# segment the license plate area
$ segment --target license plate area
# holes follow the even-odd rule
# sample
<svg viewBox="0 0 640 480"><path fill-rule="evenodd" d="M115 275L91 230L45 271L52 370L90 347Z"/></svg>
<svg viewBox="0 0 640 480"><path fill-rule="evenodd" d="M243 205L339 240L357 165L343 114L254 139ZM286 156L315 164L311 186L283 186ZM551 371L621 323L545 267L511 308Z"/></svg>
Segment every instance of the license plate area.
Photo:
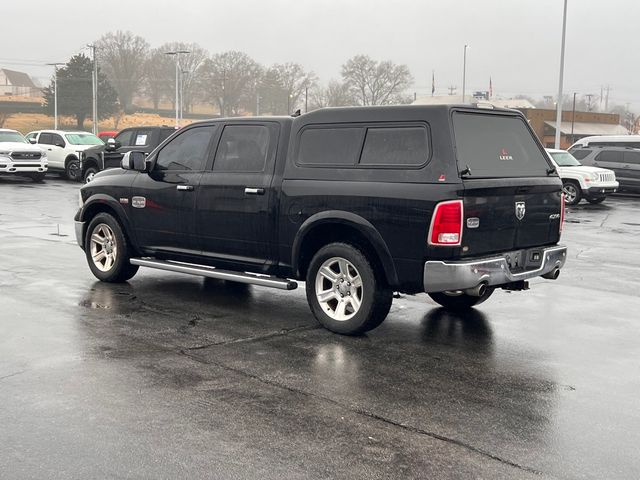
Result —
<svg viewBox="0 0 640 480"><path fill-rule="evenodd" d="M531 249L524 249L511 252L505 254L505 258L509 267L509 270L513 273L517 273L540 268L542 263L543 253L541 249L533 248Z"/></svg>

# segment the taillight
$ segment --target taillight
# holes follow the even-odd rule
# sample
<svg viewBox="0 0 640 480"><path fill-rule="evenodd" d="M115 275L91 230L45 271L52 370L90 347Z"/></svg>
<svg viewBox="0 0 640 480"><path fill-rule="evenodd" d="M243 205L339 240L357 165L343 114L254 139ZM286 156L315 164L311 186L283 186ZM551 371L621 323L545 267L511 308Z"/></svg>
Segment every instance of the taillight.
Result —
<svg viewBox="0 0 640 480"><path fill-rule="evenodd" d="M565 216L565 200L564 193L561 193L561 205L560 218L559 231L560 235L562 233Z"/></svg>
<svg viewBox="0 0 640 480"><path fill-rule="evenodd" d="M432 217L428 238L429 245L453 246L457 246L461 245L463 222L463 204L462 200L453 200L439 203L436 207Z"/></svg>

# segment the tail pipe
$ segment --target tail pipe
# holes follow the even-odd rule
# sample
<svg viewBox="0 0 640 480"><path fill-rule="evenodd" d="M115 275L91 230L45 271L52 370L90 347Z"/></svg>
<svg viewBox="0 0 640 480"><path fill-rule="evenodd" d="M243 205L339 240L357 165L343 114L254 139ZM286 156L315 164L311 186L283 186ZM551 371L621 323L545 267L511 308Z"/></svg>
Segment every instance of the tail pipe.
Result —
<svg viewBox="0 0 640 480"><path fill-rule="evenodd" d="M543 275L542 274L542 278L553 280L557 279L559 276L560 272L560 268L557 267L555 268L549 272Z"/></svg>
<svg viewBox="0 0 640 480"><path fill-rule="evenodd" d="M486 293L487 287L486 283L482 282L476 286L475 287L463 290L464 293L471 296L480 297L484 295Z"/></svg>

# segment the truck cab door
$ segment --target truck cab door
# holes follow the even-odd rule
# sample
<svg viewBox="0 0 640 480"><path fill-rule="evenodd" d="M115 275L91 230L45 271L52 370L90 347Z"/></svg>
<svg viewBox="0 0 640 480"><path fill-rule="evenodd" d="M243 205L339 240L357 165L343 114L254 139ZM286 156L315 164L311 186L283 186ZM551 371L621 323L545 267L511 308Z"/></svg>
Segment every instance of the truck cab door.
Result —
<svg viewBox="0 0 640 480"><path fill-rule="evenodd" d="M237 269L245 266L250 269L266 271L276 262L277 228L277 197L272 186L280 124L273 122L230 122L224 125L212 165L202 176L197 196L196 221L200 246L204 254L218 265Z"/></svg>
<svg viewBox="0 0 640 480"><path fill-rule="evenodd" d="M195 231L195 204L201 177L209 159L211 146L216 132L216 125L200 125L190 128L186 128L161 149L150 160L152 166L150 172L138 174L132 185L130 204L130 209L133 227L138 244L146 253L155 254L166 252L182 255L197 255L200 247L194 239Z"/></svg>

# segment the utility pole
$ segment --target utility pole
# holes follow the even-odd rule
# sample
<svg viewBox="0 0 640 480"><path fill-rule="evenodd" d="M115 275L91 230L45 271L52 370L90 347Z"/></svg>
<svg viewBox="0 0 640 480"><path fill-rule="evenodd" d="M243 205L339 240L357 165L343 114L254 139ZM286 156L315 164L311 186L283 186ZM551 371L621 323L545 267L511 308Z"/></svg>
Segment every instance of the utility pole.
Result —
<svg viewBox="0 0 640 480"><path fill-rule="evenodd" d="M54 66L54 130L58 130L58 106L57 83L57 76L58 66L64 65L64 63L48 63L45 65Z"/></svg>
<svg viewBox="0 0 640 480"><path fill-rule="evenodd" d="M591 100L594 95L595 94L586 94L583 96L587 97L587 109L590 113L591 109Z"/></svg>
<svg viewBox="0 0 640 480"><path fill-rule="evenodd" d="M308 111L308 87L305 87L305 113L309 112Z"/></svg>
<svg viewBox="0 0 640 480"><path fill-rule="evenodd" d="M221 116L225 117L226 99L226 69L223 69L223 73L222 94L222 103Z"/></svg>
<svg viewBox="0 0 640 480"><path fill-rule="evenodd" d="M92 77L92 124L93 122L92 132L94 135L98 133L98 128L97 123L98 123L97 100L97 89L98 85L97 68L96 47L95 44L88 44L87 47L91 49L92 53L93 66Z"/></svg>
<svg viewBox="0 0 640 480"><path fill-rule="evenodd" d="M560 147L561 128L562 108L563 74L564 74L564 60L565 48L566 28L567 0L564 0L563 19L561 49L560 61L559 84L557 100L556 126L555 139L555 149L559 149Z"/></svg>
<svg viewBox="0 0 640 480"><path fill-rule="evenodd" d="M605 91L606 91L605 100L605 111L609 112L608 111L608 105L609 99L610 87L611 86L607 85Z"/></svg>
<svg viewBox="0 0 640 480"><path fill-rule="evenodd" d="M576 98L576 92L574 92L573 95L573 106L572 111L571 130L571 142L573 143L575 142L574 135L575 112Z"/></svg>
<svg viewBox="0 0 640 480"><path fill-rule="evenodd" d="M180 71L181 71L179 63L180 54L188 54L192 52L183 50L177 50L164 53L167 55L175 56L176 61L175 78L175 125L178 129L180 125L180 114L179 116L180 108Z"/></svg>
<svg viewBox="0 0 640 480"><path fill-rule="evenodd" d="M465 103L465 97L466 77L466 56L467 48L470 47L466 44L464 45L463 64L463 69L462 90L462 103Z"/></svg>

